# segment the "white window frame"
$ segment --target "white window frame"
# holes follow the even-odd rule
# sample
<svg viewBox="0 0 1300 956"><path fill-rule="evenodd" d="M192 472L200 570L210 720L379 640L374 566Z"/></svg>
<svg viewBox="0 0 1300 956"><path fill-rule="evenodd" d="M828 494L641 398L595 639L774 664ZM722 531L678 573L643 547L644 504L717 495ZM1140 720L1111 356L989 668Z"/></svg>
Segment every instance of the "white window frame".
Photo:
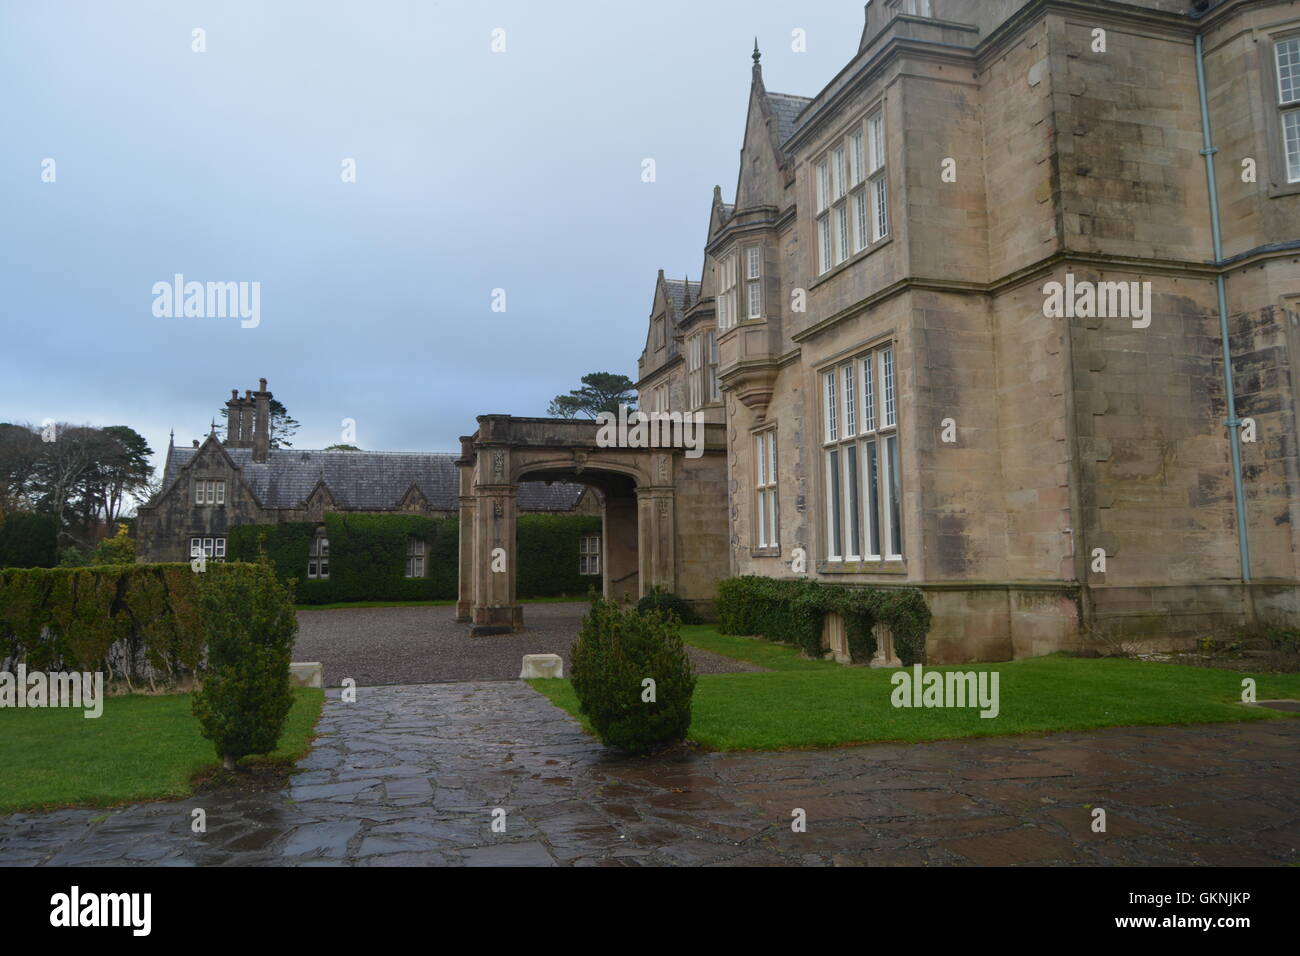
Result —
<svg viewBox="0 0 1300 956"><path fill-rule="evenodd" d="M225 505L225 481L221 479L195 479L194 506Z"/></svg>
<svg viewBox="0 0 1300 956"><path fill-rule="evenodd" d="M823 481L826 533L825 557L828 562L896 562L904 560L905 546L902 523L902 468L900 463L896 357L892 345L882 345L822 370L823 425Z"/></svg>
<svg viewBox="0 0 1300 956"><path fill-rule="evenodd" d="M327 580L329 576L329 541L323 529L317 529L309 549L306 578L311 579Z"/></svg>
<svg viewBox="0 0 1300 956"><path fill-rule="evenodd" d="M758 549L779 549L780 534L777 445L775 428L769 428L754 434L755 462L755 542Z"/></svg>
<svg viewBox="0 0 1300 956"><path fill-rule="evenodd" d="M894 0L893 5L897 12L913 16L932 18L933 14L932 0Z"/></svg>
<svg viewBox="0 0 1300 956"><path fill-rule="evenodd" d="M758 246L750 246L745 249L746 265L746 317L751 320L763 318L762 271L762 248Z"/></svg>
<svg viewBox="0 0 1300 956"><path fill-rule="evenodd" d="M703 352L705 343L703 334L696 334L687 341L687 354L688 410L694 411L703 405Z"/></svg>
<svg viewBox="0 0 1300 956"><path fill-rule="evenodd" d="M738 323L737 298L737 254L733 252L723 257L718 264L719 288L717 307L717 324L719 332L724 332Z"/></svg>
<svg viewBox="0 0 1300 956"><path fill-rule="evenodd" d="M406 570L405 577L410 579L426 578L426 544L423 538L417 535L408 535L406 558Z"/></svg>
<svg viewBox="0 0 1300 956"><path fill-rule="evenodd" d="M816 232L817 274L825 273L889 236L889 209L883 109L878 107L831 144L815 168Z"/></svg>
<svg viewBox="0 0 1300 956"><path fill-rule="evenodd" d="M1277 79L1278 105L1280 113L1283 159L1286 169L1288 183L1300 183L1300 36L1291 36L1276 40L1273 60Z"/></svg>
<svg viewBox="0 0 1300 956"><path fill-rule="evenodd" d="M600 557L601 533L582 533L579 539L579 575L601 575Z"/></svg>
<svg viewBox="0 0 1300 956"><path fill-rule="evenodd" d="M707 390L708 402L713 403L719 402L721 398L719 374L719 355L716 332L711 330L706 333L706 362L707 372L706 376L708 385Z"/></svg>
<svg viewBox="0 0 1300 956"><path fill-rule="evenodd" d="M225 561L227 539L223 536L191 536L190 541L190 557L204 557L211 560Z"/></svg>

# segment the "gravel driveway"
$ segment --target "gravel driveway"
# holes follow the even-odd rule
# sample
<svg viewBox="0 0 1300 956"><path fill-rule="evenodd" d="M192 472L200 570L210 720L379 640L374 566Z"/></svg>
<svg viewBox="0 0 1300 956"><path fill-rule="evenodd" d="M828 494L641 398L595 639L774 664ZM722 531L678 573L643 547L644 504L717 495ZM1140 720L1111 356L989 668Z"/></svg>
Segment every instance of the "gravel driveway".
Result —
<svg viewBox="0 0 1300 956"><path fill-rule="evenodd" d="M327 686L340 686L343 679L351 677L360 686L470 680L518 679L524 653L558 653L564 658L566 677L569 669L569 648L577 636L587 603L525 604L525 629L515 634L470 637L468 625L455 622L455 606L370 608L298 611L299 630L293 660L322 662ZM765 669L693 648L687 648L698 673L754 672Z"/></svg>

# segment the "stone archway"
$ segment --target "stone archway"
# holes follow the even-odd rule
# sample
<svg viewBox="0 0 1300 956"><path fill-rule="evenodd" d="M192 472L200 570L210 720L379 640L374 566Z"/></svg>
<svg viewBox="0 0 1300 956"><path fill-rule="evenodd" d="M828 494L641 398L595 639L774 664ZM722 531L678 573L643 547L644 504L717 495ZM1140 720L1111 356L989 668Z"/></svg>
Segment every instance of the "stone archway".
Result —
<svg viewBox="0 0 1300 956"><path fill-rule="evenodd" d="M706 425L702 456L690 460L679 447L608 448L597 445L597 422L488 415L478 417L479 431L461 439L460 474L460 523L458 619L472 624L476 633L499 633L523 628L523 609L516 597L516 556L517 490L520 481L574 481L598 487L604 496L602 567L602 591L608 598L635 600L657 585L701 606L712 601L714 581L728 572L724 428L719 425ZM690 541L684 540L684 515L690 515Z"/></svg>

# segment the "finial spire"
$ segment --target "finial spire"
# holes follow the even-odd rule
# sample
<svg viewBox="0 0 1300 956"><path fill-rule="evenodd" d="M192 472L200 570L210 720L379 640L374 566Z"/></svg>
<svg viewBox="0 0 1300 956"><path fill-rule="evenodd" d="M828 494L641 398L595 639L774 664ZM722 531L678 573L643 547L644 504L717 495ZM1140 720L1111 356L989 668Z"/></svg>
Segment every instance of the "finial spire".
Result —
<svg viewBox="0 0 1300 956"><path fill-rule="evenodd" d="M756 35L754 41L754 47L752 57L755 66L758 66L760 62L761 54L759 50Z"/></svg>

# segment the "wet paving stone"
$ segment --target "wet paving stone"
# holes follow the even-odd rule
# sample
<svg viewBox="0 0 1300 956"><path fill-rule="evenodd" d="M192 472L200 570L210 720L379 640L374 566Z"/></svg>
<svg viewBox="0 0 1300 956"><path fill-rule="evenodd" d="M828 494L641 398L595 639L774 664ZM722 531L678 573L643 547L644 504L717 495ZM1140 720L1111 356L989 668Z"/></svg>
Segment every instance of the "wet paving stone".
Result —
<svg viewBox="0 0 1300 956"><path fill-rule="evenodd" d="M209 792L177 802L0 816L0 865L261 866L664 866L1277 865L1300 862L1300 720L1181 727L1111 728L1092 732L778 753L718 754L681 749L646 759L609 753L538 693L519 681L479 681L359 688L357 702L346 704L329 691L317 741L286 788L265 793ZM207 812L207 833L190 830L195 807ZM1106 832L1093 831L1093 807L1107 810ZM805 811L806 831L791 831L793 809Z"/></svg>

